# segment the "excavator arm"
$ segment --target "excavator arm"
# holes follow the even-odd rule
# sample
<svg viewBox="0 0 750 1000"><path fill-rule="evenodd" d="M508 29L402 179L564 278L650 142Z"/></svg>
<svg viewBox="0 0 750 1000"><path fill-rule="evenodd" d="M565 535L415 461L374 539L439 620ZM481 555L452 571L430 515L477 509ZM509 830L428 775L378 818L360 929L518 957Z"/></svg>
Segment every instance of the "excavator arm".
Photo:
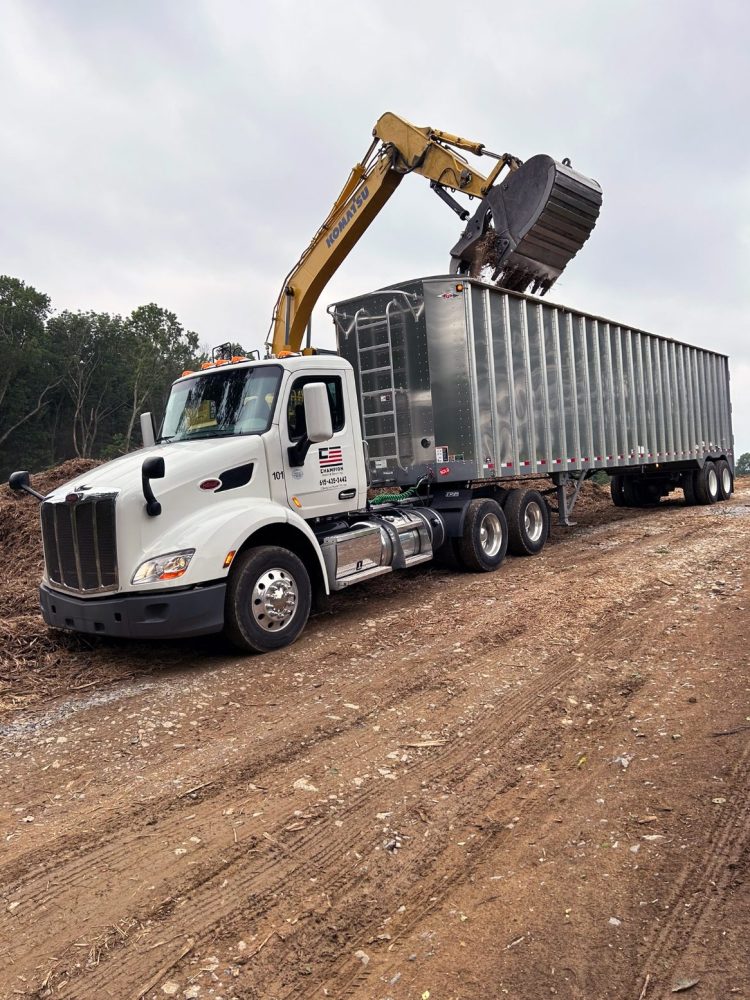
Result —
<svg viewBox="0 0 750 1000"><path fill-rule="evenodd" d="M508 213L501 193L514 176L524 174L522 162L512 155L490 153L483 144L427 127L418 127L391 113L386 113L376 122L372 142L363 160L354 166L333 208L283 283L274 311L268 345L270 356L299 351L314 307L326 284L395 191L405 174L415 172L429 179L434 190L465 221L470 214L448 193L447 188L480 199L480 205L452 252L452 271L476 274L488 263L493 267L493 279L504 285L503 277L510 273L517 287L520 281L539 283L540 274L534 270L533 224L548 210L555 184L548 164L564 169L548 157L534 157L527 165L543 159L548 170L537 169L530 178L534 182L532 195ZM487 177L472 168L454 149L494 158L496 162ZM576 220L585 241L597 218L601 197L598 185L583 178L598 194L595 213ZM553 277L549 266L542 276L548 287L579 247L572 248L570 239L559 256L566 258ZM523 256L516 261L513 254L526 236ZM523 183L510 190L517 198L526 189ZM523 234L510 231L519 219ZM500 236L497 221L501 219L507 231ZM577 209L568 205L563 208L571 218ZM502 184L495 183L507 167ZM495 230L489 231L489 221L495 220Z"/></svg>

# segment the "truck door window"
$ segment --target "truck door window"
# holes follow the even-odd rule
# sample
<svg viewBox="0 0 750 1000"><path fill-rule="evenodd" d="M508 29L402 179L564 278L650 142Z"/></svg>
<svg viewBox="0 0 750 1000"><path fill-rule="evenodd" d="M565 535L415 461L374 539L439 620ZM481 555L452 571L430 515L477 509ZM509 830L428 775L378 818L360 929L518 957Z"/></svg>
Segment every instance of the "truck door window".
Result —
<svg viewBox="0 0 750 1000"><path fill-rule="evenodd" d="M289 438L293 441L301 439L306 431L303 391L304 385L316 382L322 382L326 385L333 428L334 433L343 429L345 422L345 416L343 398L342 381L339 376L320 377L311 375L299 378L293 383L290 393L287 411Z"/></svg>

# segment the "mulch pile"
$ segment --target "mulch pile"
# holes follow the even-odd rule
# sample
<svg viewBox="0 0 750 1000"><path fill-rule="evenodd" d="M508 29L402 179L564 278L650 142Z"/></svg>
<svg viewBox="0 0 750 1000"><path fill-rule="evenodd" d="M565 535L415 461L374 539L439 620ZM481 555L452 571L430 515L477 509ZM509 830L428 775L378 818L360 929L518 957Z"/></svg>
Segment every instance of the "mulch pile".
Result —
<svg viewBox="0 0 750 1000"><path fill-rule="evenodd" d="M48 630L39 614L38 591L43 566L38 504L34 498L22 493L14 493L6 485L0 489L0 625L0 707L4 707L12 689L12 701L23 700L26 687L33 689L44 675L54 670L64 656L68 664L79 654L90 648L90 643L75 635ZM63 483L76 478L99 463L89 460L74 459L31 478L34 488L45 494Z"/></svg>

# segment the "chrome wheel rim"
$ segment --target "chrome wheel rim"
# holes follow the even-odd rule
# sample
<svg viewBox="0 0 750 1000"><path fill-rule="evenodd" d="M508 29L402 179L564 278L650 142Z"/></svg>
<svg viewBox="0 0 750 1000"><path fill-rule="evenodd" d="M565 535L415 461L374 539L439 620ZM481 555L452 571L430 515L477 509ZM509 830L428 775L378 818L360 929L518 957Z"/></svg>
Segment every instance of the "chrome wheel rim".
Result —
<svg viewBox="0 0 750 1000"><path fill-rule="evenodd" d="M526 534L530 541L535 543L542 537L544 522L542 510L538 502L532 501L527 504L524 513L524 525Z"/></svg>
<svg viewBox="0 0 750 1000"><path fill-rule="evenodd" d="M722 485L723 491L728 497L731 491L731 477L730 472L728 468L724 468L722 471Z"/></svg>
<svg viewBox="0 0 750 1000"><path fill-rule="evenodd" d="M264 631L275 632L282 631L291 622L298 604L299 594L296 582L288 571L280 568L272 568L261 575L256 582L252 592L251 607L254 620Z"/></svg>
<svg viewBox="0 0 750 1000"><path fill-rule="evenodd" d="M501 551L503 540L503 529L500 519L496 513L487 513L483 518L480 525L480 545L484 555L491 558L497 555Z"/></svg>
<svg viewBox="0 0 750 1000"><path fill-rule="evenodd" d="M711 468L708 473L708 486L710 495L713 497L718 495L718 478L715 469Z"/></svg>

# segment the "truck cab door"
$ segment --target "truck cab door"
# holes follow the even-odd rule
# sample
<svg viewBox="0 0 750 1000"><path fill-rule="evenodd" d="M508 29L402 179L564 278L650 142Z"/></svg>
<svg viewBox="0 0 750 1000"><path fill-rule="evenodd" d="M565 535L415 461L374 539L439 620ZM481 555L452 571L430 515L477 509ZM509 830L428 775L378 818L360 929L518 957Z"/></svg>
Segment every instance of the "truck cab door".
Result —
<svg viewBox="0 0 750 1000"><path fill-rule="evenodd" d="M358 467L355 453L354 430L358 425L348 412L344 382L341 371L336 373L321 371L296 376L291 380L281 415L280 432L283 454L285 487L289 506L306 519L339 513L357 508L358 503ZM309 445L303 460L290 455L290 450L306 438L306 425L303 390L305 385L311 383L323 383L326 387L330 409L333 434L329 441Z"/></svg>

